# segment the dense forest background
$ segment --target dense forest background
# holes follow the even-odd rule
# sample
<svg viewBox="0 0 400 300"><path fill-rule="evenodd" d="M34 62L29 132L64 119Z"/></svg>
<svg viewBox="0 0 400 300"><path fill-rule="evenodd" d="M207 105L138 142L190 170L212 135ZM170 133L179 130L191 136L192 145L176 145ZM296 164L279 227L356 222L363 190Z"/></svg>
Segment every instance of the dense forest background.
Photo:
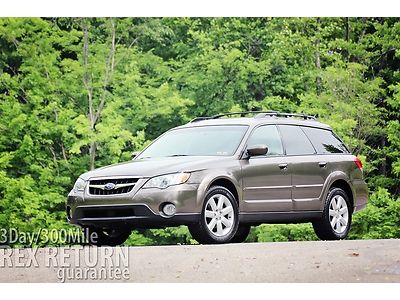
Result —
<svg viewBox="0 0 400 300"><path fill-rule="evenodd" d="M42 228L58 230L72 228L66 221L64 210L66 197L78 175L90 169L131 159L129 154L140 149L165 130L184 123L194 117L233 111L254 110L274 110L312 114L333 127L355 154L362 159L371 194L368 208L355 215L350 238L400 238L400 19L394 18L104 18L0 18L0 228L32 232ZM295 225L263 225L253 228L247 241L317 240L310 224ZM194 243L185 226L163 230L134 231L125 245Z"/></svg>

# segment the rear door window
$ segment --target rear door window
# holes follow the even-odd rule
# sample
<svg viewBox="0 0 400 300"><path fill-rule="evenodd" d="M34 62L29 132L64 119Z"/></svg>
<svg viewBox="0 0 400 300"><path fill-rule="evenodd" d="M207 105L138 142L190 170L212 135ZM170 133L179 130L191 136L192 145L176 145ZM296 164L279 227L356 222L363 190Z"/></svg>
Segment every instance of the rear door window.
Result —
<svg viewBox="0 0 400 300"><path fill-rule="evenodd" d="M307 127L303 127L304 131L316 149L318 154L344 153L348 153L346 146L336 137L332 131L324 129L318 128Z"/></svg>
<svg viewBox="0 0 400 300"><path fill-rule="evenodd" d="M314 154L315 150L312 144L303 131L299 126L285 125L278 125L280 131L282 136L283 142L287 155L305 155Z"/></svg>

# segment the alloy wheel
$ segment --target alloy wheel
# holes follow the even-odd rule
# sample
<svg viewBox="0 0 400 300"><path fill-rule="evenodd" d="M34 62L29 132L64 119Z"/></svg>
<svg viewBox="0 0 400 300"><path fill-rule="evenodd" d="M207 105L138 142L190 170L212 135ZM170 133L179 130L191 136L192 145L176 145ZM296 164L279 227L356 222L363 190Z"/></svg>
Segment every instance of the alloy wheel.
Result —
<svg viewBox="0 0 400 300"><path fill-rule="evenodd" d="M329 206L329 221L333 230L337 233L340 234L344 232L347 228L349 220L349 216L348 207L346 202L344 198L340 195L335 195L332 199Z"/></svg>
<svg viewBox="0 0 400 300"><path fill-rule="evenodd" d="M215 194L208 199L205 208L204 218L209 231L215 236L222 237L228 235L231 231L235 221L234 210L232 205L229 199L225 196L221 194Z"/></svg>

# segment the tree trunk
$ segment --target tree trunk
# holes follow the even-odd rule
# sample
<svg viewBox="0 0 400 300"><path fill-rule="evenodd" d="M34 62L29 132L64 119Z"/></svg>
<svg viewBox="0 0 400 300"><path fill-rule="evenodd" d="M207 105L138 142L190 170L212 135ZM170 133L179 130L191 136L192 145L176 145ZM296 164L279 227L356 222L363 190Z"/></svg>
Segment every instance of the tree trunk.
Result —
<svg viewBox="0 0 400 300"><path fill-rule="evenodd" d="M110 19L111 27L111 45L105 66L105 70L100 101L96 110L94 106L93 91L93 79L89 71L89 29L88 22L85 18L82 23L83 37L83 59L85 72L83 82L87 93L88 105L88 118L90 126L90 130L94 133L96 132L96 125L99 121L105 104L107 89L111 81L115 66L116 33L114 19ZM96 139L94 137L89 146L90 164L90 170L95 169L97 144Z"/></svg>
<svg viewBox="0 0 400 300"><path fill-rule="evenodd" d="M92 141L89 148L90 160L90 170L96 169L95 168L95 163L96 155L97 143L94 141Z"/></svg>
<svg viewBox="0 0 400 300"><path fill-rule="evenodd" d="M363 38L366 32L367 27L366 29L366 27L367 17L362 17L362 24L363 28L361 34L359 36L358 42L360 42Z"/></svg>
<svg viewBox="0 0 400 300"><path fill-rule="evenodd" d="M380 166L380 173L386 177L387 175L386 157L386 155L382 158L384 158ZM385 135L380 138L381 142L380 140L381 144L381 147L379 147L383 150L386 145Z"/></svg>
<svg viewBox="0 0 400 300"><path fill-rule="evenodd" d="M94 117L94 123L95 125L98 121L101 115L102 110L103 110L106 98L107 89L111 81L115 66L115 49L116 45L115 42L116 34L115 27L115 23L114 19L110 19L111 25L111 45L109 54L106 62L104 79L102 88L102 92L99 106L96 113Z"/></svg>
<svg viewBox="0 0 400 300"><path fill-rule="evenodd" d="M319 36L320 30L320 18L317 18L317 37L315 41L315 45L316 49L315 54L315 64L318 73L316 77L316 90L317 96L320 96L321 92L321 78L319 74L320 70L321 70L320 57L320 50L319 52L320 40Z"/></svg>
<svg viewBox="0 0 400 300"><path fill-rule="evenodd" d="M349 41L349 17L345 17L344 19L345 25L345 40L348 41Z"/></svg>
<svg viewBox="0 0 400 300"><path fill-rule="evenodd" d="M83 80L84 85L87 93L88 105L88 118L91 130L94 131L95 129L95 118L93 104L93 95L92 78L89 73L89 63L88 59L89 55L89 48L88 25L88 20L83 19L82 23L83 35L83 59L85 72ZM92 141L89 146L90 162L90 170L93 170L95 167L95 162L96 150L97 146L95 141Z"/></svg>
<svg viewBox="0 0 400 300"><path fill-rule="evenodd" d="M347 43L348 41L349 43L349 32L350 30L349 17L345 17L344 19L345 29L344 37ZM350 54L348 49L345 49L344 52L345 57L347 62L349 62L350 58Z"/></svg>

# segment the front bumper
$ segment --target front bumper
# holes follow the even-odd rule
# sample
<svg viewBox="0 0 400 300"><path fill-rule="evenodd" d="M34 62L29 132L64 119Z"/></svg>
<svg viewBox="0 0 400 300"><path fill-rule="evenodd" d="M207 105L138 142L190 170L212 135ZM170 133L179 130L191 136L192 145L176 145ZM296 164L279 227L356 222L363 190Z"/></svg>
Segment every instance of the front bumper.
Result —
<svg viewBox="0 0 400 300"><path fill-rule="evenodd" d="M105 195L89 195L88 188L82 192L77 192L71 191L67 200L67 214L69 223L85 226L111 227L128 226L135 228L161 228L167 226L187 225L198 221L201 209L201 205L197 199L198 184L183 184L169 187L165 189L156 189L158 188L144 189L141 188L146 180L141 179L137 183L133 190L129 193L104 196ZM171 217L167 217L160 213L161 208L164 203L173 203L176 207L176 214Z"/></svg>
<svg viewBox="0 0 400 300"><path fill-rule="evenodd" d="M70 224L75 224L83 226L93 226L107 228L129 227L134 228L160 228L168 226L188 225L197 222L200 215L199 213L192 213L176 214L172 217L163 217L162 215L153 213L146 205L140 204L134 204L132 205L117 205L85 206L81 206L77 207L69 220Z"/></svg>

